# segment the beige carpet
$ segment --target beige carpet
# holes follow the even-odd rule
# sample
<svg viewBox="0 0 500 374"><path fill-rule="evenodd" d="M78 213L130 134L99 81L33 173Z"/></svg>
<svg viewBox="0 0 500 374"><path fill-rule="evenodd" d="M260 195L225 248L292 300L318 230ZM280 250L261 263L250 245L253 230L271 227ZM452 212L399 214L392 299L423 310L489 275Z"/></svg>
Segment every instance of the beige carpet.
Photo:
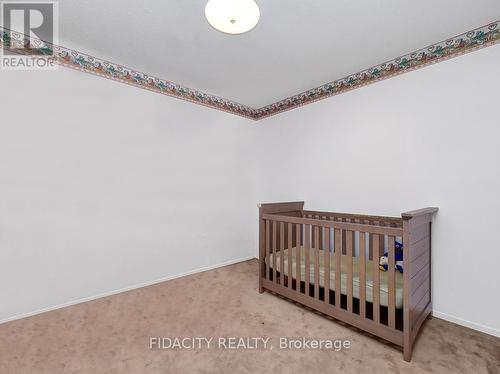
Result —
<svg viewBox="0 0 500 374"><path fill-rule="evenodd" d="M163 373L363 373L500 373L500 339L476 332L435 318L427 321L417 342L411 364L405 362L399 350L357 330L329 319L269 293L259 294L257 290L257 261L250 261L97 300L9 323L0 325L0 374L43 373L134 373L158 374ZM223 336L230 337L272 337L273 349L245 350L204 349L175 351L169 350L149 350L150 336L173 337ZM338 352L327 350L279 350L279 337L307 337L351 340L352 348Z"/></svg>

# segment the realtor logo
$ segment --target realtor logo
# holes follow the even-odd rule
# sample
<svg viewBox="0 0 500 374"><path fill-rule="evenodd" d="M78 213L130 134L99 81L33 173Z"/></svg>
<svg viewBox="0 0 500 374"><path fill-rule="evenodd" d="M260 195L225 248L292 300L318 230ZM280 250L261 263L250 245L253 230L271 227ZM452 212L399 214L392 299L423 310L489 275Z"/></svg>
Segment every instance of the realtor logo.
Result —
<svg viewBox="0 0 500 374"><path fill-rule="evenodd" d="M1 14L0 21L2 41L0 68L14 70L30 70L53 69L57 66L54 61L54 50L53 45L58 43L58 24L57 20L58 14L58 3L54 1L45 1L41 2L31 1L0 1Z"/></svg>

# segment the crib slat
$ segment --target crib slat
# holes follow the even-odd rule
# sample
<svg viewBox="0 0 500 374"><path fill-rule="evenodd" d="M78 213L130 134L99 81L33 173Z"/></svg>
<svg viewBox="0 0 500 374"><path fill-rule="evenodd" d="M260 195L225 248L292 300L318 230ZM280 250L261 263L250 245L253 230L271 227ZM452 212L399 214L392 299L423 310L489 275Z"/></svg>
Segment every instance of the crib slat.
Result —
<svg viewBox="0 0 500 374"><path fill-rule="evenodd" d="M347 265L348 266L347 273L347 308L348 312L352 313L353 301L353 236L354 232L350 231L346 231L346 243Z"/></svg>
<svg viewBox="0 0 500 374"><path fill-rule="evenodd" d="M305 252L305 292L308 297L310 294L309 286L310 282L310 233L311 225L307 224L303 226L305 226L305 236L304 240Z"/></svg>
<svg viewBox="0 0 500 374"><path fill-rule="evenodd" d="M321 244L322 237L321 226L318 226L319 233L317 237L316 239L315 237L316 243L314 244L314 248L317 248L319 251L321 248ZM315 219L319 220L322 218L316 214Z"/></svg>
<svg viewBox="0 0 500 374"><path fill-rule="evenodd" d="M296 291L300 293L301 277L301 226L300 224L296 224Z"/></svg>
<svg viewBox="0 0 500 374"><path fill-rule="evenodd" d="M341 245L342 242L341 237L341 229L335 229L334 236L335 245L334 248L335 272L335 306L340 309L341 305L341 250L342 252Z"/></svg>
<svg viewBox="0 0 500 374"><path fill-rule="evenodd" d="M288 223L288 254L287 258L288 268L288 278L287 276L288 282L288 287L291 291L292 289L292 279L293 281L292 272L292 251L293 227L291 223Z"/></svg>
<svg viewBox="0 0 500 374"><path fill-rule="evenodd" d="M265 242L265 248L266 252L265 257L267 261L266 262L266 280L270 280L270 229L270 221L266 219L265 224L265 229L266 233Z"/></svg>
<svg viewBox="0 0 500 374"><path fill-rule="evenodd" d="M369 243L368 241L369 247L369 255L368 259L372 261L374 261L373 254L373 242L374 242L373 238L373 234L371 233L369 233ZM374 223L374 221L370 220L368 222L369 225L373 225Z"/></svg>
<svg viewBox="0 0 500 374"><path fill-rule="evenodd" d="M388 239L388 301L388 327L395 329L395 236L389 236Z"/></svg>
<svg viewBox="0 0 500 374"><path fill-rule="evenodd" d="M273 259L272 263L273 273L273 282L277 284L277 268L276 270L277 264L277 249L276 251L277 245L277 222L273 220L272 225L272 245Z"/></svg>
<svg viewBox="0 0 500 374"><path fill-rule="evenodd" d="M360 232L359 235L359 290L360 316L365 319L366 313L366 253L366 247L365 243L366 239L366 235L364 232Z"/></svg>
<svg viewBox="0 0 500 374"><path fill-rule="evenodd" d="M326 304L329 304L330 284L330 228L325 228L324 235L324 292L324 299Z"/></svg>
<svg viewBox="0 0 500 374"><path fill-rule="evenodd" d="M320 271L319 266L319 253L321 248L319 240L319 228L318 226L314 226L314 240L315 244L314 261L314 295L315 299L319 299L319 275Z"/></svg>
<svg viewBox="0 0 500 374"><path fill-rule="evenodd" d="M284 279L285 279L284 258L284 239L285 235L284 230L285 232L284 226L284 222L280 222L280 284L285 287Z"/></svg>
<svg viewBox="0 0 500 374"><path fill-rule="evenodd" d="M380 251L380 242L378 234L373 234L372 238L373 242L373 262L372 260L373 268L373 286L372 290L373 294L373 321L380 324L380 273L379 269Z"/></svg>
<svg viewBox="0 0 500 374"><path fill-rule="evenodd" d="M346 231L347 230L343 229L341 235L341 254L345 255L346 253ZM340 221L345 222L347 222L347 218L341 218Z"/></svg>

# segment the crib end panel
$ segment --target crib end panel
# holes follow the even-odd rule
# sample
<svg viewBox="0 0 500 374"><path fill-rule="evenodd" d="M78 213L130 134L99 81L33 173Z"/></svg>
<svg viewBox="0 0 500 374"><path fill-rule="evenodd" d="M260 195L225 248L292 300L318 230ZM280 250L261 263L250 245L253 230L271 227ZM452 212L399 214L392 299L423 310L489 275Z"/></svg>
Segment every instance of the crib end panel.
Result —
<svg viewBox="0 0 500 374"><path fill-rule="evenodd" d="M407 362L411 360L412 350L412 346L424 321L432 309L431 261L431 243L432 221L433 216L439 209L435 207L430 207L407 212L402 214L403 224L403 266L404 270L403 277L404 286L403 291L403 325L404 339L403 337L404 358Z"/></svg>

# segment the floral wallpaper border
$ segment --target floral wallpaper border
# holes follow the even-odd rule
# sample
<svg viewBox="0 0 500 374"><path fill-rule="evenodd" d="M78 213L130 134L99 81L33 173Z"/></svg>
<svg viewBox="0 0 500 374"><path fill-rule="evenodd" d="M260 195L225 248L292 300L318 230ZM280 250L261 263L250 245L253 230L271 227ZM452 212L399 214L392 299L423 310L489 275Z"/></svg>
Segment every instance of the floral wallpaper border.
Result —
<svg viewBox="0 0 500 374"><path fill-rule="evenodd" d="M385 79L454 57L500 42L500 33L498 26L499 20L488 25L470 31L436 44L421 49L340 79L331 82L258 109L255 115L255 119L260 119L304 105Z"/></svg>
<svg viewBox="0 0 500 374"><path fill-rule="evenodd" d="M35 48L41 49L43 54L53 57L57 64L89 73L159 93L178 98L251 119L258 120L335 95L432 64L498 43L500 39L499 20L449 39L407 54L359 72L265 106L257 109L223 98L194 89L92 56L57 45L52 45L39 40L33 42ZM29 52L31 47L25 35L5 29L0 28L0 48L16 48L17 53Z"/></svg>
<svg viewBox="0 0 500 374"><path fill-rule="evenodd" d="M245 105L191 88L163 79L111 62L58 45L54 45L38 40L32 40L31 47L25 34L15 32L1 27L0 48L11 49L20 54L29 54L31 50L35 48L42 51L44 55L53 57L57 64L89 73L138 87L152 91L192 102L252 119L255 119L255 109Z"/></svg>

